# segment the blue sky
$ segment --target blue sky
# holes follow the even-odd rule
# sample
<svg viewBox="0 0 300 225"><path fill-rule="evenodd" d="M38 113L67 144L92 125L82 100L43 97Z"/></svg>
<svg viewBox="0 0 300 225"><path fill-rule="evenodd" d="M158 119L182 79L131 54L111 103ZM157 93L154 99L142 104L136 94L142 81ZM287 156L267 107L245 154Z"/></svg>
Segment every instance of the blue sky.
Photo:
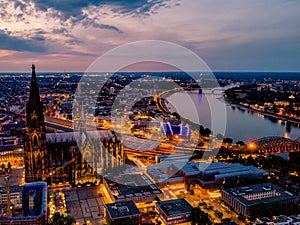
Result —
<svg viewBox="0 0 300 225"><path fill-rule="evenodd" d="M300 1L292 0L152 0L90 0L0 0L0 72L13 71L28 71L32 63L36 64L39 71L85 71L92 62L107 51L117 46L135 41L148 40L157 40L170 41L188 48L200 56L213 71L300 71Z"/></svg>

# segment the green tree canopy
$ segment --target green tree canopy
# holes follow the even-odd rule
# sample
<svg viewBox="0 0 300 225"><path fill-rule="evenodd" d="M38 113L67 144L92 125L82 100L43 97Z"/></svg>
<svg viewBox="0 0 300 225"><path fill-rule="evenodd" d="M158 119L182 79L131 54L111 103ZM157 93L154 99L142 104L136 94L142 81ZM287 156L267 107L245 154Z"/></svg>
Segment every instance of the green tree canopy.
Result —
<svg viewBox="0 0 300 225"><path fill-rule="evenodd" d="M129 219L126 219L121 222L120 221L116 222L112 222L111 225L136 225L138 224L133 221Z"/></svg>
<svg viewBox="0 0 300 225"><path fill-rule="evenodd" d="M63 215L58 212L55 212L53 216L49 221L48 225L72 225L76 223L76 220L72 217Z"/></svg>
<svg viewBox="0 0 300 225"><path fill-rule="evenodd" d="M211 225L213 224L208 215L208 214L203 211L198 207L194 208L193 209L191 215L191 224L194 225Z"/></svg>

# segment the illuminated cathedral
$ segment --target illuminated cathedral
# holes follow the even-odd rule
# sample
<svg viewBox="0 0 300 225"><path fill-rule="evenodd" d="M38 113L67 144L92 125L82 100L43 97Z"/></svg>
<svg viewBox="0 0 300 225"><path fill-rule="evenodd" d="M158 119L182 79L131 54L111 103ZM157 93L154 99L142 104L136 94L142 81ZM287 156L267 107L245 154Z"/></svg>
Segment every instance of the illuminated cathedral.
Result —
<svg viewBox="0 0 300 225"><path fill-rule="evenodd" d="M100 184L102 177L101 175L116 167L120 166L125 163L125 155L123 145L113 134L110 130L102 130L88 131L83 128L76 132L46 133L43 109L40 98L36 74L34 65L32 65L32 73L29 99L26 106L26 131L24 151L25 171L25 182L45 181L49 184L62 184L79 185L87 183Z"/></svg>

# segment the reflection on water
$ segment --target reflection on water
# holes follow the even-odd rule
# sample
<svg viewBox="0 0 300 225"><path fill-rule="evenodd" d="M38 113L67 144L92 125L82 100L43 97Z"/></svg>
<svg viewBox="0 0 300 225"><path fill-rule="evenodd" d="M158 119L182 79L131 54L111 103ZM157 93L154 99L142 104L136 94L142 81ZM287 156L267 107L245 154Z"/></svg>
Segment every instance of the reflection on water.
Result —
<svg viewBox="0 0 300 225"><path fill-rule="evenodd" d="M234 139L235 142L240 140L247 141L268 136L280 136L295 139L300 137L300 128L295 126L290 123L271 117L237 107L226 104L227 122L225 136ZM189 95L182 93L176 93L168 97L167 100L172 104L171 110L177 111L181 116L187 118L196 123L199 121L203 126L211 128L211 111L216 109L208 107L216 105L219 100L220 102L220 95L207 95L203 94L200 107L198 104L198 93L190 92ZM195 113L195 109L197 109L197 113Z"/></svg>

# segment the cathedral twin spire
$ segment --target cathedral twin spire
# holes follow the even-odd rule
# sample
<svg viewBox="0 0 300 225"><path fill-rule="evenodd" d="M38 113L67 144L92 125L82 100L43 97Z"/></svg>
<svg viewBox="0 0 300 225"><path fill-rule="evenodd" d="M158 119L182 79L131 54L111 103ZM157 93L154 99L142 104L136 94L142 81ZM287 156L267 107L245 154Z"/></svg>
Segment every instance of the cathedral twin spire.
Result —
<svg viewBox="0 0 300 225"><path fill-rule="evenodd" d="M30 93L29 102L33 103L40 104L40 98L38 86L37 81L35 69L35 65L32 65L32 73L30 89Z"/></svg>
<svg viewBox="0 0 300 225"><path fill-rule="evenodd" d="M45 176L48 172L47 163L47 150L45 132L45 125L43 112L43 108L41 104L38 85L35 71L35 67L36 66L32 65L32 73L29 99L26 105L26 127L24 151L25 171L25 182L31 182L41 180L45 180Z"/></svg>
<svg viewBox="0 0 300 225"><path fill-rule="evenodd" d="M32 122L32 117L34 113L35 115L39 125L44 125L44 121L43 108L40 101L40 96L39 91L36 74L34 65L32 65L32 75L31 79L30 92L29 99L26 106L26 122L28 127L29 125L32 129L33 128L37 125L33 123Z"/></svg>

